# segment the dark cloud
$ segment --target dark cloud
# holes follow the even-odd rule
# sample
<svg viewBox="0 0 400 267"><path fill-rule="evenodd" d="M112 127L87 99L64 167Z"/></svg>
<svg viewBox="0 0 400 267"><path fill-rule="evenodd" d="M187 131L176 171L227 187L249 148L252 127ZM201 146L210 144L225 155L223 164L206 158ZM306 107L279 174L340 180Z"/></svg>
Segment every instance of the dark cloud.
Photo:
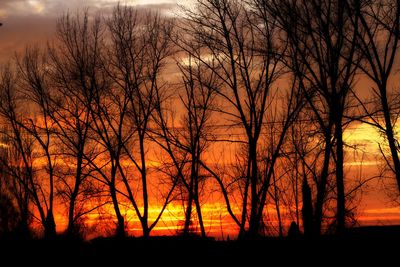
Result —
<svg viewBox="0 0 400 267"><path fill-rule="evenodd" d="M44 43L52 36L55 30L56 19L64 13L69 12L73 13L88 8L93 13L101 13L107 16L118 3L124 4L126 3L134 6L141 11L156 11L165 12L165 14L174 14L177 8L177 1L171 0L149 0L139 1L95 0L70 0L68 1L60 0L0 0L0 23L4 23L0 30L0 62L4 62L12 57L16 51L20 51L28 45Z"/></svg>
<svg viewBox="0 0 400 267"><path fill-rule="evenodd" d="M16 52L20 52L22 50L28 45L34 45L46 42L54 32L55 28L55 17L49 17L37 16L33 17L21 16L13 16L1 21L3 25L0 29L0 61L3 62L9 60Z"/></svg>
<svg viewBox="0 0 400 267"><path fill-rule="evenodd" d="M21 3L21 2L25 2L28 0L1 0L0 3L0 8L7 6L10 4Z"/></svg>

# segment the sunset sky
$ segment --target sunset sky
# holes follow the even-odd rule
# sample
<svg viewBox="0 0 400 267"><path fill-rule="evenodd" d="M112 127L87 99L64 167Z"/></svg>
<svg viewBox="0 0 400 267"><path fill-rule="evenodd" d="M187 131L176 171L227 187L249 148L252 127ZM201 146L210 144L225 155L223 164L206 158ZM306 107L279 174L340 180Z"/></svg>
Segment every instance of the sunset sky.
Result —
<svg viewBox="0 0 400 267"><path fill-rule="evenodd" d="M140 8L155 9L165 12L172 15L178 13L178 5L189 5L192 0L130 0L126 1L108 0L70 0L66 1L62 0L0 0L0 21L3 25L0 34L0 61L3 62L11 57L13 51L22 49L27 44L31 45L37 43L45 41L53 33L55 26L55 21L59 16L68 11L72 12L86 8L94 12L99 11L105 13L110 10L118 3L136 6Z"/></svg>
<svg viewBox="0 0 400 267"><path fill-rule="evenodd" d="M12 58L15 52L19 52L27 45L33 45L43 43L51 37L55 27L55 21L59 16L68 11L74 12L86 7L93 11L100 11L106 14L118 3L137 6L138 8L155 9L165 12L170 15L179 15L179 5L190 5L191 0L134 0L128 1L106 0L0 0L0 22L4 24L0 29L0 63L6 62ZM361 146L366 154L358 156L358 160L351 160L353 157L352 152L348 151L348 160L345 167L349 169L348 176L362 175L366 177L371 177L377 174L378 143L383 141L378 133L369 126L357 124L349 127L346 134L346 139L349 144ZM360 218L365 224L384 223L400 223L400 209L395 208L383 191L383 186L378 182L374 182L367 188L360 207ZM363 172L360 174L359 169L361 162L361 156L365 156L363 163ZM211 205L209 210L218 209ZM159 227L164 227L161 223ZM221 225L216 225L217 229Z"/></svg>

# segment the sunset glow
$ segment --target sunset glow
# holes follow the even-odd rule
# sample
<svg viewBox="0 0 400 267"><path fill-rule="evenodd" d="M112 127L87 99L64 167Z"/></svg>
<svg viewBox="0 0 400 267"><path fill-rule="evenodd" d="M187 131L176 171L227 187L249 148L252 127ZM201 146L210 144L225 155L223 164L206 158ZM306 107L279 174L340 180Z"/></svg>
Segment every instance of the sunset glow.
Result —
<svg viewBox="0 0 400 267"><path fill-rule="evenodd" d="M400 126L398 122L400 108L397 64L400 60L400 1L378 1L324 0L320 1L292 0L261 1L217 0L71 0L0 0L0 213L0 236L42 237L51 240L61 236L89 241L99 237L114 238L163 236L253 240L263 237L303 237L308 240L326 236L342 237L355 227L400 225Z"/></svg>

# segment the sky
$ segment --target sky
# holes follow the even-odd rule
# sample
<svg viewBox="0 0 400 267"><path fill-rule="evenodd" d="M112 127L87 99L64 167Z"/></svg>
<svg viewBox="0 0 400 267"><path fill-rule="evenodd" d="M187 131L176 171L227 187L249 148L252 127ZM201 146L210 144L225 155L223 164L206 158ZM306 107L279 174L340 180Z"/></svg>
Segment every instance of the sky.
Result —
<svg viewBox="0 0 400 267"><path fill-rule="evenodd" d="M75 12L86 7L93 12L99 11L106 14L118 3L136 6L139 8L152 9L156 9L169 14L178 14L179 9L179 5L189 5L194 0L120 0L17 0L0 0L0 23L4 23L0 30L0 63L4 63L11 59L16 52L20 52L28 45L40 44L51 38L55 28L56 19L66 12ZM362 205L365 213L362 215L366 221L373 220L376 222L376 218L393 215L393 219L396 223L400 221L400 210L392 207L387 199L382 198L382 193L371 190ZM372 136L374 132L364 126L356 126L348 136L349 140L353 143L361 142L365 146L365 151L377 151L377 141L380 137ZM369 166L364 169L372 175L373 171ZM370 159L372 164L376 162L373 154Z"/></svg>
<svg viewBox="0 0 400 267"><path fill-rule="evenodd" d="M68 11L73 12L87 8L93 12L99 11L105 13L118 3L136 6L140 8L155 9L173 15L178 13L179 5L188 5L191 0L110 0L12 0L0 0L0 21L3 25L0 32L0 62L5 62L11 58L15 51L20 51L27 45L32 45L44 42L50 38L55 28L55 21L59 16Z"/></svg>
<svg viewBox="0 0 400 267"><path fill-rule="evenodd" d="M102 0L71 0L67 1L61 0L0 0L0 16L4 17L21 16L28 16L32 17L37 16L55 16L69 9L71 10L84 7L97 8L108 8L114 6L118 3L136 6L157 6L165 8L175 5L182 4L188 0L181 1L175 0Z"/></svg>

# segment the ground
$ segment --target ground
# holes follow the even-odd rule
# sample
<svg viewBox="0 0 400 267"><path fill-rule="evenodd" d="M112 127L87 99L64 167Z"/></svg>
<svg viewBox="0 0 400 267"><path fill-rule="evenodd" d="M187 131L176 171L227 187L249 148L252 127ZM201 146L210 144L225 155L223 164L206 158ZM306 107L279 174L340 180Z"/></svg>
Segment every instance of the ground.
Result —
<svg viewBox="0 0 400 267"><path fill-rule="evenodd" d="M303 238L263 238L259 240L237 241L216 241L212 239L202 239L195 237L188 238L178 237L153 237L147 240L140 238L127 238L123 239L107 238L99 238L89 241L73 241L60 238L51 241L39 240L1 240L0 266L42 265L47 266L95 266L99 265L116 266L236 266L329 266L361 266L365 264L380 266L398 266L400 238L400 227L371 227L355 228L341 237L325 236L317 240L307 240Z"/></svg>

